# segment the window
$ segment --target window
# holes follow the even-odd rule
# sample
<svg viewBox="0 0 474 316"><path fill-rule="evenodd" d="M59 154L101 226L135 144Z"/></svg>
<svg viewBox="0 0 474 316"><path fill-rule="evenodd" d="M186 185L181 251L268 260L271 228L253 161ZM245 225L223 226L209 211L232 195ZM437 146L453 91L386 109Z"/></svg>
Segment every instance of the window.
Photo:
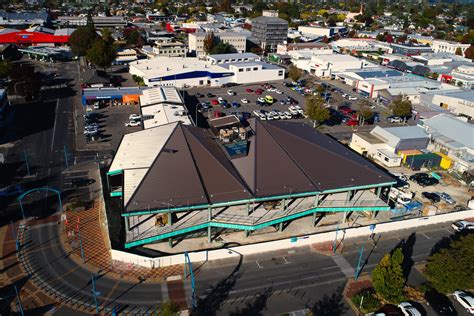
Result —
<svg viewBox="0 0 474 316"><path fill-rule="evenodd" d="M278 76L283 76L283 70L281 70L278 72Z"/></svg>
<svg viewBox="0 0 474 316"><path fill-rule="evenodd" d="M239 72L243 72L244 69L243 68L239 68Z"/></svg>
<svg viewBox="0 0 474 316"><path fill-rule="evenodd" d="M246 68L246 71L251 71L251 68Z"/></svg>
<svg viewBox="0 0 474 316"><path fill-rule="evenodd" d="M388 157L386 157L383 159L387 162L389 162L390 161Z"/></svg>
<svg viewBox="0 0 474 316"><path fill-rule="evenodd" d="M253 67L253 71L257 71L258 69L258 67Z"/></svg>

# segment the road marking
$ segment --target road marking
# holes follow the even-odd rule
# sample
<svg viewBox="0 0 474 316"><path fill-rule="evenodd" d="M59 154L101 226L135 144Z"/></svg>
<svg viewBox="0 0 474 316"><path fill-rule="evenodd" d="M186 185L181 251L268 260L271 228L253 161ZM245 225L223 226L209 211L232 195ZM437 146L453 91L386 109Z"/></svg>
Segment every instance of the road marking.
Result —
<svg viewBox="0 0 474 316"><path fill-rule="evenodd" d="M334 266L333 266L322 268L322 270L327 270L332 269L340 267L336 265Z"/></svg>
<svg viewBox="0 0 474 316"><path fill-rule="evenodd" d="M425 233L422 233L420 234L429 240L432 239L425 234Z"/></svg>
<svg viewBox="0 0 474 316"><path fill-rule="evenodd" d="M285 257L282 257L285 263L285 264L289 264L290 262L289 263Z"/></svg>
<svg viewBox="0 0 474 316"><path fill-rule="evenodd" d="M287 253L290 254L294 254L295 252L295 250L288 250Z"/></svg>
<svg viewBox="0 0 474 316"><path fill-rule="evenodd" d="M57 124L57 117L59 102L59 98L58 98L56 103L55 116L54 120L53 131L51 143L51 152L53 151L54 141L56 128Z"/></svg>
<svg viewBox="0 0 474 316"><path fill-rule="evenodd" d="M256 262L257 266L261 269L263 269L263 266L261 265L260 264L257 260Z"/></svg>

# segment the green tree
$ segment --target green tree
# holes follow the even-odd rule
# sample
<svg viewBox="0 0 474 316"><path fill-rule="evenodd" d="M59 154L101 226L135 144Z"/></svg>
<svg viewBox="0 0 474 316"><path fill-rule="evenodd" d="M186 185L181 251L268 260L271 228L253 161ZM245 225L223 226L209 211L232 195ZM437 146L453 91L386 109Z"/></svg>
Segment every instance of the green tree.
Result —
<svg viewBox="0 0 474 316"><path fill-rule="evenodd" d="M96 66L104 69L110 66L116 57L116 47L114 43L106 39L99 38L94 41L91 48L87 51L86 56L89 61Z"/></svg>
<svg viewBox="0 0 474 316"><path fill-rule="evenodd" d="M159 315L162 316L175 316L179 315L179 309L180 309L178 304L172 301L165 301L161 307Z"/></svg>
<svg viewBox="0 0 474 316"><path fill-rule="evenodd" d="M402 265L404 258L401 248L397 248L392 254L388 253L385 255L374 269L372 273L372 281L375 291L386 300L396 304L404 300L404 288L406 280L403 274L403 270Z"/></svg>
<svg viewBox="0 0 474 316"><path fill-rule="evenodd" d="M296 82L300 79L302 75L302 71L300 69L293 65L290 65L289 69L288 70L288 77L294 81L295 82Z"/></svg>
<svg viewBox="0 0 474 316"><path fill-rule="evenodd" d="M216 44L211 51L211 54L222 54L235 53L237 52L235 48L231 44L222 42L220 42Z"/></svg>
<svg viewBox="0 0 474 316"><path fill-rule="evenodd" d="M92 21L85 26L77 28L71 35L68 42L72 52L74 54L77 56L86 56L87 50L91 48L93 43L98 37L97 32L96 34L95 28Z"/></svg>
<svg viewBox="0 0 474 316"><path fill-rule="evenodd" d="M144 40L138 29L134 28L128 28L124 30L124 37L127 45L138 47L139 47L143 46L144 42Z"/></svg>
<svg viewBox="0 0 474 316"><path fill-rule="evenodd" d="M313 121L313 127L317 126L330 118L330 114L329 109L324 107L324 100L318 95L310 95L305 98L305 113L307 117Z"/></svg>
<svg viewBox="0 0 474 316"><path fill-rule="evenodd" d="M359 125L364 126L366 121L371 119L372 118L374 114L371 108L370 102L368 100L364 99L363 99L358 103L359 107Z"/></svg>
<svg viewBox="0 0 474 316"><path fill-rule="evenodd" d="M394 115L402 117L406 119L407 117L411 116L412 112L412 104L410 100L405 96L399 96L394 99L390 105L390 109L391 109Z"/></svg>
<svg viewBox="0 0 474 316"><path fill-rule="evenodd" d="M9 60L1 60L0 63L0 78L4 78L8 77L11 71L12 67L12 66Z"/></svg>
<svg viewBox="0 0 474 316"><path fill-rule="evenodd" d="M425 272L428 279L433 287L440 292L448 294L458 289L470 289L474 288L474 266L472 263L474 259L474 235L470 234L461 237L459 240L451 242L448 246L433 254L429 257Z"/></svg>
<svg viewBox="0 0 474 316"><path fill-rule="evenodd" d="M463 53L461 47L457 47L455 53L455 54L459 56L463 56Z"/></svg>
<svg viewBox="0 0 474 316"><path fill-rule="evenodd" d="M203 44L204 51L208 54L210 54L214 47L215 47L216 43L215 44L216 40L214 34L215 33L208 33L204 39Z"/></svg>
<svg viewBox="0 0 474 316"><path fill-rule="evenodd" d="M465 57L470 59L473 60L474 60L474 45L471 45L465 50L464 55Z"/></svg>

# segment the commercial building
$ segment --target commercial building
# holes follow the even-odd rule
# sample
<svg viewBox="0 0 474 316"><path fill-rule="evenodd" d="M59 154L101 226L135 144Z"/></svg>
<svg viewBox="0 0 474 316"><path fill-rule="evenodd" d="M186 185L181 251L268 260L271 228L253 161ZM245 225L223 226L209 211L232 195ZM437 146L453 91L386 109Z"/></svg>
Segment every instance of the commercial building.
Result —
<svg viewBox="0 0 474 316"><path fill-rule="evenodd" d="M463 44L459 42L448 41L440 40L434 40L432 44L432 48L435 53L447 53L456 54L457 50L460 49L461 53L463 57L466 50L466 49L470 47L470 44Z"/></svg>
<svg viewBox="0 0 474 316"><path fill-rule="evenodd" d="M277 49L276 53L282 55L286 54L290 54L290 52L307 51L311 51L317 54L332 54L333 50L331 46L325 43L314 42L310 43L289 43L285 42L277 45Z"/></svg>
<svg viewBox="0 0 474 316"><path fill-rule="evenodd" d="M288 26L288 22L285 20L277 17L271 16L261 16L252 20L252 34L260 43L261 48L268 51L272 52L277 49L277 45L282 43L287 40Z"/></svg>
<svg viewBox="0 0 474 316"><path fill-rule="evenodd" d="M333 76L334 73L339 72L350 70L354 70L375 67L377 66L365 60L361 59L349 55L335 54L330 55L313 55L308 65L306 65L310 68L303 69L318 77L325 77L327 78Z"/></svg>
<svg viewBox="0 0 474 316"><path fill-rule="evenodd" d="M439 115L420 121L421 125L430 136L430 142L428 149L436 152L440 152L452 159L453 163L452 168L460 172L463 172L474 168L474 125L453 116L444 114Z"/></svg>
<svg viewBox="0 0 474 316"><path fill-rule="evenodd" d="M106 87L102 88L98 87L96 88L88 88L82 89L82 105L85 106L91 105L98 102L100 103L104 103L108 105L124 105L139 104L139 98L143 93L144 89L137 87Z"/></svg>
<svg viewBox="0 0 474 316"><path fill-rule="evenodd" d="M386 52L391 53L392 49L389 44L371 39L349 38L343 38L345 39L340 39L331 43L332 47L333 47L334 51L342 53L350 53L355 54L363 52Z"/></svg>
<svg viewBox="0 0 474 316"><path fill-rule="evenodd" d="M426 149L429 141L428 135L423 128L416 126L410 126L387 128L376 126L371 132L363 132L353 133L350 146L354 150L364 156L372 158L381 164L387 167L392 167L401 166L402 158L398 153L409 150L422 150Z"/></svg>
<svg viewBox="0 0 474 316"><path fill-rule="evenodd" d="M70 36L74 31L74 29L59 29L55 30L43 27L37 26L22 30L12 29L4 28L6 29L0 29L0 44L15 44L19 46L50 45L58 46L67 44Z"/></svg>
<svg viewBox="0 0 474 316"><path fill-rule="evenodd" d="M431 53L434 51L433 50L430 46L414 44L412 43L401 44L395 43L393 43L390 45L393 50L393 53L398 54L410 56L413 55L419 55L423 53Z"/></svg>
<svg viewBox="0 0 474 316"><path fill-rule="evenodd" d="M331 38L337 34L340 35L347 33L348 29L344 26L327 27L311 26L300 26L299 25L298 30L303 36L308 37L308 36L313 37L322 37L327 36L325 37Z"/></svg>
<svg viewBox="0 0 474 316"><path fill-rule="evenodd" d="M96 28L108 28L123 27L127 26L127 21L124 17L120 16L92 16L92 20ZM73 27L83 26L87 25L87 16L60 16L56 19L60 26L64 26Z"/></svg>
<svg viewBox="0 0 474 316"><path fill-rule="evenodd" d="M174 20L175 18L175 17L170 15L166 15L163 13L154 13L148 12L146 15L146 19L151 22L170 22Z"/></svg>
<svg viewBox="0 0 474 316"><path fill-rule="evenodd" d="M153 47L153 52L155 56L170 57L185 57L187 52L185 45L183 43L176 41L165 41L167 42L156 43Z"/></svg>
<svg viewBox="0 0 474 316"><path fill-rule="evenodd" d="M473 119L474 117L474 91L470 90L450 90L446 91L429 91L420 95L421 99L420 103L426 106L439 109L447 110L456 115L461 115Z"/></svg>
<svg viewBox="0 0 474 316"><path fill-rule="evenodd" d="M230 117L224 117L225 122L215 122L209 130L179 123L172 123L124 135L108 170L106 194L111 196L107 214L121 220L124 233L123 243L126 249L166 241L172 246L174 238L194 238L197 233L207 231L209 246L216 227L221 235L240 230L246 234L276 225L281 230L297 218L305 219L311 228L315 226L316 216L329 212L341 212L341 221L345 222L349 212L370 212L385 211L390 208L381 198L382 190L396 183L391 177L376 167L372 163L307 125L295 122L249 120L249 127L244 127Z"/></svg>
<svg viewBox="0 0 474 316"><path fill-rule="evenodd" d="M242 54L231 54L213 55L207 56L207 60L202 60L198 58L158 57L147 60L139 60L130 64L130 74L142 77L146 85L151 86L171 86L180 87L203 86L220 86L227 83L235 83L240 84L271 81L284 79L285 69L274 65L263 62L259 56L249 53Z"/></svg>
<svg viewBox="0 0 474 316"><path fill-rule="evenodd" d="M49 26L51 19L48 13L43 11L35 12L10 12L0 11L0 26L4 28L9 28L24 29L29 27L33 25L44 26Z"/></svg>
<svg viewBox="0 0 474 316"><path fill-rule="evenodd" d="M232 45L235 49L237 53L244 53L246 50L246 42L247 38L245 34L242 34L234 32L219 32L217 33L212 33L217 40L220 42L226 43ZM205 32L198 32L194 33L188 33L188 46L189 52L193 53L195 56L200 57L206 55L204 47L204 42L206 37L211 33Z"/></svg>
<svg viewBox="0 0 474 316"><path fill-rule="evenodd" d="M181 95L175 87L157 87L143 90L143 94L139 96L140 104L140 110L144 129L147 129L171 123L180 122L186 125L190 125L191 123Z"/></svg>
<svg viewBox="0 0 474 316"><path fill-rule="evenodd" d="M63 46L59 47L43 46L29 46L18 49L18 51L26 55L31 59L36 59L49 62L70 60L74 57L69 47Z"/></svg>
<svg viewBox="0 0 474 316"><path fill-rule="evenodd" d="M463 65L455 69L453 69L451 73L445 76L445 79L447 79L447 81L450 81L459 86L461 86L467 89L473 89L474 85L474 66Z"/></svg>
<svg viewBox="0 0 474 316"><path fill-rule="evenodd" d="M133 61L136 61L138 58L137 52L133 49L119 49L117 52L117 54L114 64L126 64Z"/></svg>

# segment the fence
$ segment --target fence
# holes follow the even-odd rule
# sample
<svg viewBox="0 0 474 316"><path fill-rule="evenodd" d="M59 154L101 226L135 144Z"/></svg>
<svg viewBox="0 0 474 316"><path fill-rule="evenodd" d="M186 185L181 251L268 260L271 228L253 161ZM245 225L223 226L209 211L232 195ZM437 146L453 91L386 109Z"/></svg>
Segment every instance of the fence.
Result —
<svg viewBox="0 0 474 316"><path fill-rule="evenodd" d="M322 233L318 233L297 238L289 238L281 240L266 242L223 249L210 250L194 252L190 252L189 255L192 262L198 262L207 261L237 257L241 255L249 255L278 250L304 246L322 242L333 241L336 237L336 231ZM377 224L375 232L380 233L448 222L474 217L474 210L467 210L457 212L417 218L400 221L395 221ZM130 263L149 268L155 268L168 266L185 263L183 254L154 258L137 255L122 251L111 249L111 259ZM356 237L367 236L371 234L370 226L364 226L355 228L345 228L345 238L352 238Z"/></svg>

